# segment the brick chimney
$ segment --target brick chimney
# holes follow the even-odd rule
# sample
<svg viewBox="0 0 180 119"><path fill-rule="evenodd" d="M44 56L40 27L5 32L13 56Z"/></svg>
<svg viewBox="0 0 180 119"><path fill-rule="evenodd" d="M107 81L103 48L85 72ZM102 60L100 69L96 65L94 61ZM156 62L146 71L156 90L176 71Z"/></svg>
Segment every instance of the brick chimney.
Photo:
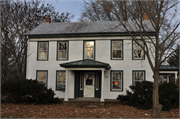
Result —
<svg viewBox="0 0 180 119"><path fill-rule="evenodd" d="M46 19L46 23L51 23L51 20L49 16L47 16Z"/></svg>
<svg viewBox="0 0 180 119"><path fill-rule="evenodd" d="M148 20L148 17L146 13L144 13L143 18L143 20Z"/></svg>

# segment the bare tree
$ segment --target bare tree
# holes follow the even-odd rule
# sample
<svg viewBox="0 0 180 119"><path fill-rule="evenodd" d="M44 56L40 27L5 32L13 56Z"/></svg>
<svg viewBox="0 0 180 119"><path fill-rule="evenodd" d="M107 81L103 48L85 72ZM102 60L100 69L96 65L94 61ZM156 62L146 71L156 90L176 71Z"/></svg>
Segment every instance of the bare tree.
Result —
<svg viewBox="0 0 180 119"><path fill-rule="evenodd" d="M115 8L117 11L121 19L122 20L126 21L131 17L126 9L127 8L123 5L125 4L128 2L124 1L116 1L110 0L112 1L95 0L91 0L88 2L84 1L81 17L81 18L78 20L82 22L85 21L116 21L118 20L116 16L112 14L111 10ZM107 6L108 4L108 8L104 7L101 6ZM123 2L124 4L122 4Z"/></svg>
<svg viewBox="0 0 180 119"><path fill-rule="evenodd" d="M171 55L168 59L167 61L169 65L174 66L179 66L179 47L177 45L176 49Z"/></svg>
<svg viewBox="0 0 180 119"><path fill-rule="evenodd" d="M129 0L125 2L121 1L121 6L123 6L126 11L123 11L119 12L120 7L118 10L109 0L103 0L102 2L98 1L99 4L96 5L97 0L93 1L91 0L90 3L86 2L86 6L87 5L94 5L92 9L106 9L108 14L115 20L119 21L119 26L122 26L129 34L135 43L137 43L140 48L144 51L149 63L153 73L154 82L153 87L153 104L152 109L153 107L152 116L155 117L160 117L162 106L159 102L159 88L158 84L159 78L159 69L161 64L166 61L173 52L175 47L174 46L179 38L180 38L180 34L177 31L178 28L180 24L180 22L178 18L179 16L178 9L179 1L171 1L167 0L155 1L139 1L135 0L133 1L129 1ZM81 15L87 14L90 16L86 17L89 21L95 21L100 19L94 19L94 16L98 16L102 14L100 13L95 10L93 11L89 10L89 7L87 7L87 11L83 11ZM127 10L128 16L130 16L127 21L123 19L120 13L126 12ZM152 38L149 32L152 29L156 31L155 38ZM115 0L111 1L115 4L119 4L119 1ZM142 43L142 44L137 40L140 35ZM147 22L142 18L148 18ZM137 35L133 35L133 31L137 33ZM109 17L106 18L109 19Z"/></svg>
<svg viewBox="0 0 180 119"><path fill-rule="evenodd" d="M23 35L31 30L37 26L41 23L45 21L46 16L50 16L52 20L52 22L70 22L70 19L74 17L68 13L64 13L58 14L60 13L55 11L53 6L48 4L46 6L41 0L25 1L18 1L20 0L15 1L11 0L12 1L3 0L5 1L1 1L1 23L2 23L1 27L2 43L1 41L2 48L1 46L2 51L1 64L1 77L2 81L4 81L8 79L8 78L13 72L17 74L14 75L18 75L18 78L23 79L27 78L26 77L26 70L27 50L27 37Z"/></svg>

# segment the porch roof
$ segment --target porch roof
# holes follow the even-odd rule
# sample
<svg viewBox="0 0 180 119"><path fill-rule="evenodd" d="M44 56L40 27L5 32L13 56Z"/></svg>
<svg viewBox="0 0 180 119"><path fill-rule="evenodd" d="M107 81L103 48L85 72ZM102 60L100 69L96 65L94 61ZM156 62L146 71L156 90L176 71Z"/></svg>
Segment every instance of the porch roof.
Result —
<svg viewBox="0 0 180 119"><path fill-rule="evenodd" d="M107 63L106 63L90 59L83 59L85 60L81 60L69 62L60 64L61 67L68 68L102 68L109 69L112 67Z"/></svg>
<svg viewBox="0 0 180 119"><path fill-rule="evenodd" d="M177 66L171 66L165 65L161 65L159 71L179 71L179 67Z"/></svg>

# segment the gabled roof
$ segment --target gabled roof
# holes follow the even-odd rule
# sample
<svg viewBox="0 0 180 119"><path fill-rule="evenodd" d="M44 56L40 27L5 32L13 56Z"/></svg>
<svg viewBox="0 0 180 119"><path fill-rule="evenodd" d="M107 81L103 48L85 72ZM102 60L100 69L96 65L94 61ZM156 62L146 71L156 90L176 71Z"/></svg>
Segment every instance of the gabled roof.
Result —
<svg viewBox="0 0 180 119"><path fill-rule="evenodd" d="M52 35L75 34L93 34L98 33L102 34L109 33L127 33L127 32L124 28L124 27L120 25L119 21L97 21L95 22L70 22L52 23L43 23L38 26L27 33L26 35L30 36L47 35ZM135 32L139 32L139 28L137 26L134 21L126 21L125 24L129 24L127 25L132 27L127 29L131 30L129 31ZM152 32L154 33L155 31L153 27L150 22L151 21L145 20L147 21L143 21L143 25L144 25L146 31L148 32Z"/></svg>
<svg viewBox="0 0 180 119"><path fill-rule="evenodd" d="M88 59L83 59L85 60L80 60L66 63L60 64L61 67L70 68L103 68L110 69L111 68L109 64L107 63L102 62L94 60Z"/></svg>
<svg viewBox="0 0 180 119"><path fill-rule="evenodd" d="M159 71L179 71L179 67L177 66L171 66L165 65L161 65Z"/></svg>

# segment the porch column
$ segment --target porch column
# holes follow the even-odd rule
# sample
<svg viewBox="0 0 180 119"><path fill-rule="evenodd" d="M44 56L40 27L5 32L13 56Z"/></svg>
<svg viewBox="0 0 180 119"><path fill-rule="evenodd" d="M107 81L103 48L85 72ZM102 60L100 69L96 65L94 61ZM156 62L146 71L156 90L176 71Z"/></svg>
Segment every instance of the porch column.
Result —
<svg viewBox="0 0 180 119"><path fill-rule="evenodd" d="M169 75L167 75L167 83L169 83Z"/></svg>
<svg viewBox="0 0 180 119"><path fill-rule="evenodd" d="M102 74L101 85L101 97L100 101L103 102L104 102L104 70L101 70L102 72L101 76Z"/></svg>
<svg viewBox="0 0 180 119"><path fill-rule="evenodd" d="M177 72L175 72L175 82L177 79Z"/></svg>
<svg viewBox="0 0 180 119"><path fill-rule="evenodd" d="M66 70L66 79L65 92L65 96L64 101L68 101L68 75L69 73L68 72L70 71Z"/></svg>

